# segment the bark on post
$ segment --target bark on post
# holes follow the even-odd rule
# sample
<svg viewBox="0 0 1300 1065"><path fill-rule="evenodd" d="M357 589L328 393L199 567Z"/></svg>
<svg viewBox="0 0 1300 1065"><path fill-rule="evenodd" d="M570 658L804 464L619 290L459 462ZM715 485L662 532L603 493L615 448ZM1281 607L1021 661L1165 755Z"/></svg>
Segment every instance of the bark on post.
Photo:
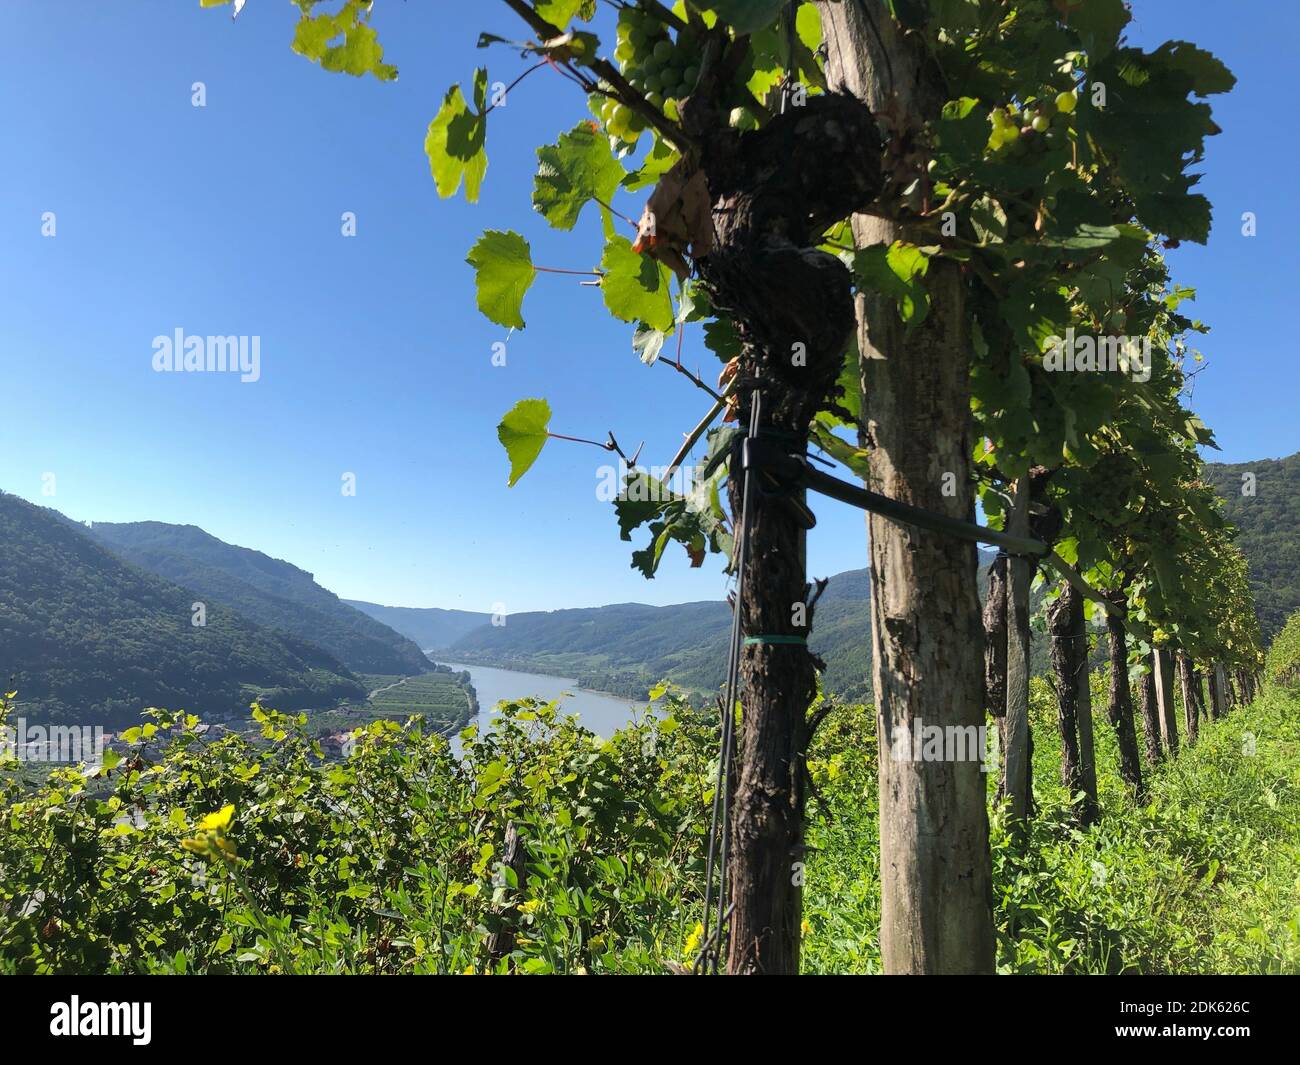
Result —
<svg viewBox="0 0 1300 1065"><path fill-rule="evenodd" d="M1078 680L1078 718L1079 746L1084 789L1087 800L1085 804L1085 824L1094 823L1099 815L1093 719L1089 665L1090 649L1089 636L1081 602L1079 610L1077 637L1080 657Z"/></svg>
<svg viewBox="0 0 1300 1065"><path fill-rule="evenodd" d="M1026 821L1032 814L1031 745L1028 711L1029 697L1030 641L1029 603L1034 562L1026 557L1011 558L1009 569L1006 660L1007 664L1006 705L1002 726L1003 771L1000 792L1008 801L1011 817ZM1012 535L1027 536L1029 529L1030 478L1023 475L1017 482L1013 508L1008 517L1007 529Z"/></svg>
<svg viewBox="0 0 1300 1065"><path fill-rule="evenodd" d="M1161 738L1170 758L1178 756L1179 740L1177 722L1174 704L1173 672L1172 657L1168 650L1157 650L1154 655L1154 671L1156 702L1160 726Z"/></svg>
<svg viewBox="0 0 1300 1065"><path fill-rule="evenodd" d="M992 890L984 780L979 761L896 760L884 752L902 748L921 725L977 729L984 722L979 605L976 589L977 555L973 545L869 516L874 696L878 714L882 905L880 940L883 967L887 973L987 973L993 970ZM925 281L932 309L923 324L905 330L892 298L858 296L865 443L870 447L868 488L926 509L969 520L975 516L970 473L972 441L969 413L969 318L965 308L965 282L957 264L935 258ZM827 77L834 89L846 89L878 113L888 104L919 130L925 120L938 117L945 95L921 48L904 36L881 0L819 3L828 54ZM892 242L903 234L894 222L857 214L852 226L857 247ZM957 489L953 496L943 493L946 474Z"/></svg>
<svg viewBox="0 0 1300 1065"><path fill-rule="evenodd" d="M985 706L988 713L999 720L999 728L1006 711L1008 592L1008 555L999 553L989 567L987 573L987 589L982 618L985 638L984 649L984 672Z"/></svg>
<svg viewBox="0 0 1300 1065"><path fill-rule="evenodd" d="M1154 766L1163 760L1164 754L1162 747L1155 678L1154 655L1148 655L1145 663L1146 668L1142 676L1139 688L1145 750L1148 763Z"/></svg>
<svg viewBox="0 0 1300 1065"><path fill-rule="evenodd" d="M1128 673L1126 633L1123 625L1115 615L1107 613L1107 624L1109 643L1109 685L1107 711L1109 721L1116 734L1120 757L1120 774L1140 802L1145 794L1137 743ZM1121 597L1115 601L1119 607L1123 605Z"/></svg>
<svg viewBox="0 0 1300 1065"><path fill-rule="evenodd" d="M1187 655L1180 651L1177 657L1177 666L1181 693L1184 706L1184 724L1187 744L1191 745L1196 742L1199 732L1199 718L1202 713L1198 697L1194 671Z"/></svg>
<svg viewBox="0 0 1300 1065"><path fill-rule="evenodd" d="M1082 824L1089 825L1095 822L1097 815L1095 764L1087 765L1092 759L1091 715L1087 665L1087 638L1081 594L1069 583L1065 583L1059 596L1048 610L1048 630L1051 640L1051 652L1058 706L1058 722L1062 743L1062 781L1073 799L1081 793L1083 797L1079 805L1079 817Z"/></svg>
<svg viewBox="0 0 1300 1065"><path fill-rule="evenodd" d="M880 188L880 139L873 116L861 102L838 93L816 96L778 116L758 131L742 134L730 129L709 86L734 77L739 49L707 55L696 91L683 111L683 127L700 149L680 164L683 182L705 182L711 210L712 248L695 260L713 303L735 322L742 349L735 378L742 425L758 403L758 432L795 455L806 452L810 422L834 392L856 321L850 273L842 261L814 247L829 224L871 204ZM815 694L815 661L805 643L813 621L802 548L805 529L797 489L785 495L751 492L740 617L744 643L740 665L742 718L735 739L735 787L731 798L728 831L731 917L727 936L727 972L796 974L799 966L800 867L803 857L804 757L809 736L807 711ZM728 483L732 512L739 519L743 509L741 463L733 460Z"/></svg>
<svg viewBox="0 0 1300 1065"><path fill-rule="evenodd" d="M1218 663L1214 663L1209 675L1210 695L1215 718L1225 717L1227 711L1224 696L1224 682L1223 667Z"/></svg>
<svg viewBox="0 0 1300 1065"><path fill-rule="evenodd" d="M514 873L516 888L506 888L509 892L507 899L496 912L498 923L498 928L488 936L487 945L490 965L494 966L513 951L517 932L518 908L514 899L520 896L526 880L526 851L518 833L516 824L512 821L507 826L501 865L503 869L508 869Z"/></svg>

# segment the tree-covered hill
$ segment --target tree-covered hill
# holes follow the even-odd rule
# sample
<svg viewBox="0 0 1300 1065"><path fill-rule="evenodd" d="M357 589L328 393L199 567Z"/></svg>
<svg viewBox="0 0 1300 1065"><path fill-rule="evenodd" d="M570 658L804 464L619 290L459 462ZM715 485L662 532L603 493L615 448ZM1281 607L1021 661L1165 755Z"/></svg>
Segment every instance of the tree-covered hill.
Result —
<svg viewBox="0 0 1300 1065"><path fill-rule="evenodd" d="M111 551L134 564L237 611L258 624L274 628L327 650L350 670L360 673L417 674L428 670L429 664L416 643L347 603L315 582L311 573L260 552L224 542L195 526L147 521L130 523L95 523L90 533Z"/></svg>
<svg viewBox="0 0 1300 1065"><path fill-rule="evenodd" d="M395 607L355 600L342 601L416 642L421 649L442 648L449 646L471 631L491 621L491 614L454 609Z"/></svg>
<svg viewBox="0 0 1300 1065"><path fill-rule="evenodd" d="M332 656L305 641L261 627L216 601L207 603L205 626L191 624L196 593L122 561L61 515L0 492L0 674L18 693L18 712L30 719L118 726L137 723L142 707L167 706L218 716L239 712L259 692L273 705L288 708L322 707L365 695L362 684Z"/></svg>
<svg viewBox="0 0 1300 1065"><path fill-rule="evenodd" d="M725 666L729 610L723 601L704 601L659 607L630 603L585 608L511 614L503 625L482 624L450 645L443 656L453 661L477 662L530 671L577 677L584 686L641 697L657 679L670 678L681 684L708 690L717 686Z"/></svg>
<svg viewBox="0 0 1300 1065"><path fill-rule="evenodd" d="M1226 517L1238 530L1237 542L1248 561L1249 577L1263 636L1270 640L1281 630L1290 614L1300 607L1300 452L1281 459L1266 459L1236 464L1205 464L1205 476L1224 500Z"/></svg>

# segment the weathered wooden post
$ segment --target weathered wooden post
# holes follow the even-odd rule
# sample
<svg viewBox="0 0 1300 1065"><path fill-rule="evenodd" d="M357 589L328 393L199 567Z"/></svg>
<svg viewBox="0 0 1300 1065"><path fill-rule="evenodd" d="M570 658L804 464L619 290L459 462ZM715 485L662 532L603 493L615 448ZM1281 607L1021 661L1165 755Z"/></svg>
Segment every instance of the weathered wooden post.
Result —
<svg viewBox="0 0 1300 1065"><path fill-rule="evenodd" d="M515 824L512 820L507 827L501 865L502 870L509 869L514 873L516 886L512 888L506 882L507 899L496 912L500 923L497 929L490 934L487 941L489 961L492 966L509 955L514 949L518 914L517 905L514 899L521 895L526 879L526 853Z"/></svg>
<svg viewBox="0 0 1300 1065"><path fill-rule="evenodd" d="M1215 662L1211 676L1211 696L1214 706L1215 717L1224 717L1227 711L1226 702L1226 678L1222 664Z"/></svg>
<svg viewBox="0 0 1300 1065"><path fill-rule="evenodd" d="M1155 682L1157 709L1161 731L1161 738L1170 758L1177 756L1179 741L1174 702L1174 676L1172 656L1168 649L1159 649L1154 653Z"/></svg>
<svg viewBox="0 0 1300 1065"><path fill-rule="evenodd" d="M1009 800L1011 817L1022 820L1028 817L1031 792L1029 768L1029 663L1030 649L1029 598L1035 563L1026 556L1010 557L1007 593L1006 698L1005 715L1001 723L1003 768L1002 793ZM1030 478L1024 474L1017 482L1013 508L1007 520L1007 531L1017 536L1028 536L1029 530Z"/></svg>
<svg viewBox="0 0 1300 1065"><path fill-rule="evenodd" d="M1162 746L1155 678L1154 654L1149 654L1146 660L1147 669L1142 675L1139 690L1145 748L1148 764L1155 765L1164 759L1164 753Z"/></svg>
<svg viewBox="0 0 1300 1065"><path fill-rule="evenodd" d="M1199 729L1199 717L1201 713L1200 701L1198 696L1196 678L1190 659L1184 652L1180 651L1177 657L1177 666L1181 693L1184 705L1184 722L1187 744L1192 744L1196 741Z"/></svg>

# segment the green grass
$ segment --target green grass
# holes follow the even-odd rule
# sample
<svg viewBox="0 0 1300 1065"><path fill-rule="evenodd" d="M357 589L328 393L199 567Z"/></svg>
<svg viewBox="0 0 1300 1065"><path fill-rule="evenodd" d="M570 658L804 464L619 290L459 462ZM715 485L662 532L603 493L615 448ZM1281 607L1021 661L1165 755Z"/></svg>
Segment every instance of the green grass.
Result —
<svg viewBox="0 0 1300 1065"><path fill-rule="evenodd" d="M1199 740L1172 762L1150 769L1150 800L1140 807L1130 799L1118 774L1114 736L1095 701L1101 823L1079 830L1059 775L1059 739L1044 689L1036 687L1033 707L1035 818L1026 844L1016 842L995 810L991 828L999 969L1004 972L1061 973L1300 973L1300 696L1272 688L1250 706L1203 725ZM839 777L823 790L829 803L814 810L808 837L812 845L805 891L804 969L814 972L879 972L879 893L874 758L853 757L840 736L823 735L818 744L829 761L814 768L824 775L837 757ZM840 714L822 727L851 734L864 726L844 723Z"/></svg>

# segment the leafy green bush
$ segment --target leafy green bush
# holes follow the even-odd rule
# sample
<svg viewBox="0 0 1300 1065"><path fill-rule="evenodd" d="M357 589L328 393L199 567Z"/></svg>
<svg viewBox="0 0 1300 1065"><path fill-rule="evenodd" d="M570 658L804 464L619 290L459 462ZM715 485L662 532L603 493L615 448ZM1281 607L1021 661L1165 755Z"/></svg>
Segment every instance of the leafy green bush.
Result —
<svg viewBox="0 0 1300 1065"><path fill-rule="evenodd" d="M1300 611L1296 611L1290 617L1270 647L1266 662L1267 677L1275 683L1292 688L1300 688Z"/></svg>
<svg viewBox="0 0 1300 1065"><path fill-rule="evenodd" d="M254 707L261 736L209 731L193 716L150 710L148 723L125 734L126 751L108 751L100 769L58 769L41 788L24 787L12 761L3 767L4 830L0 835L0 966L16 972L478 972L487 969L486 941L510 904L520 904L515 955L496 966L529 972L663 971L664 959L678 960L698 910L699 859L713 730L680 702L603 742L559 714L555 705L526 701L504 706L492 732L466 730L459 760L444 739L411 722L376 721L359 731L349 758L329 763L305 730L306 720ZM500 866L500 852L511 820L526 843L528 862L524 884Z"/></svg>
<svg viewBox="0 0 1300 1065"><path fill-rule="evenodd" d="M57 769L45 782L24 781L21 763L0 763L0 972L659 973L690 959L699 940L705 840L716 758L716 722L671 694L657 711L603 741L560 714L557 705L528 700L503 705L493 732L464 731L459 754L416 722L375 721L358 730L347 758L329 762L307 732L305 720L254 707L254 735L207 729L193 716L156 711L94 770ZM1008 973L1300 972L1300 758L1300 699L1273 687L1252 706L1203 725L1199 742L1151 774L1150 803L1135 808L1118 779L1110 731L1098 713L1098 757L1103 816L1096 828L1079 830L1056 771L1059 754L1044 687L1034 697L1036 815L1026 840L1015 838L994 805L991 822L999 970ZM804 875L803 969L808 972L878 972L879 903L875 723L869 707L839 706L822 722L808 759L812 787ZM508 824L515 824L527 857L522 879L502 865ZM489 961L490 936L508 924L517 930L509 956Z"/></svg>

